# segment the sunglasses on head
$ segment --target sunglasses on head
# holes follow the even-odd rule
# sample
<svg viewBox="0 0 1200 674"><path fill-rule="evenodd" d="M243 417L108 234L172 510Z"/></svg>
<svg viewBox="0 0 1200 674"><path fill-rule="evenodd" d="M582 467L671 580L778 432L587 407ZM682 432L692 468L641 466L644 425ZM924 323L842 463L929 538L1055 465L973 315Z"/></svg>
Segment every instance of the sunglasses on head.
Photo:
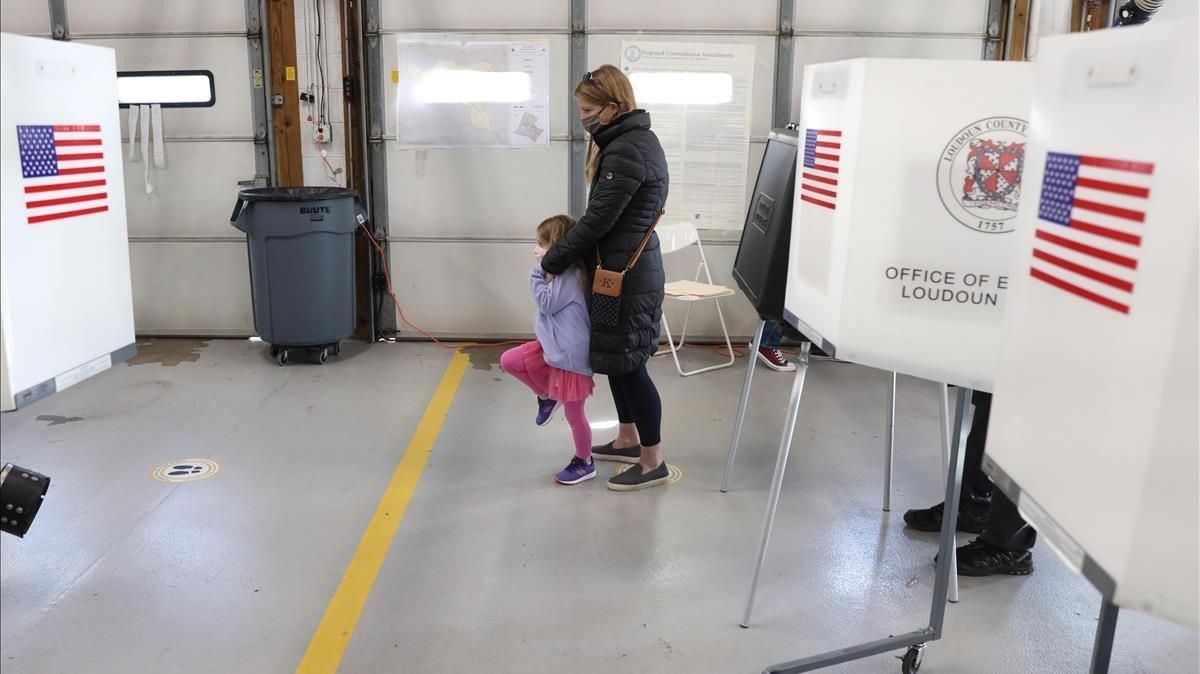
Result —
<svg viewBox="0 0 1200 674"><path fill-rule="evenodd" d="M590 81L593 79L593 75L591 71L586 71L581 79L581 83Z"/></svg>

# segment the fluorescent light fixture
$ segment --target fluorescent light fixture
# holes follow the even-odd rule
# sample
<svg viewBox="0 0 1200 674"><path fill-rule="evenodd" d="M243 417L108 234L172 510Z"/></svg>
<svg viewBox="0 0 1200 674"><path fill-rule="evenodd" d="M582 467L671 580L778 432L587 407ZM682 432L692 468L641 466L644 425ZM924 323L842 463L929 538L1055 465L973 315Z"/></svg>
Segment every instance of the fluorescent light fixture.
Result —
<svg viewBox="0 0 1200 674"><path fill-rule="evenodd" d="M619 422L618 420L608 420L604 421L592 422L589 424L592 430L607 430L618 427Z"/></svg>
<svg viewBox="0 0 1200 674"><path fill-rule="evenodd" d="M532 95L531 76L524 72L489 72L470 70L434 69L421 78L413 87L413 95L419 103L517 103L529 101Z"/></svg>
<svg viewBox="0 0 1200 674"><path fill-rule="evenodd" d="M117 86L119 104L123 106L160 104L166 107L206 107L215 104L214 80L210 71L141 71L118 73Z"/></svg>
<svg viewBox="0 0 1200 674"><path fill-rule="evenodd" d="M635 72L630 77L635 92L635 96L639 103L658 104L682 104L713 105L731 102L733 93L732 74L720 72Z"/></svg>

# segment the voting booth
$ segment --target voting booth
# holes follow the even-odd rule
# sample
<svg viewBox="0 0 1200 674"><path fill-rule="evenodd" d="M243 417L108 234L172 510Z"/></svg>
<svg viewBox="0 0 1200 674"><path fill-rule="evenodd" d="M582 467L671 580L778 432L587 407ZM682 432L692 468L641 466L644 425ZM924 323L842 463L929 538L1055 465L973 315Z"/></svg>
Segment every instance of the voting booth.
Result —
<svg viewBox="0 0 1200 674"><path fill-rule="evenodd" d="M926 643L941 638L955 549L954 537L972 389L991 390L1000 348L999 329L1008 300L1009 269L1022 194L1033 75L1032 63L859 59L805 67L784 311L784 319L824 351L842 360L959 386L946 448L945 506L929 624L917 630L769 667L768 672L803 672L904 648L902 671L918 671ZM742 624L748 625L779 498L808 365L808 345L803 345L775 468L760 547Z"/></svg>
<svg viewBox="0 0 1200 674"><path fill-rule="evenodd" d="M1199 626L1200 522L1198 420L1198 247L1197 25L1192 19L1045 40L1039 52L1025 183L1028 192L1020 207L1008 311L1001 336L1000 358L984 468L1050 544L1116 606L1145 611L1193 628Z"/></svg>
<svg viewBox="0 0 1200 674"><path fill-rule="evenodd" d="M844 360L929 379L990 391L1000 343L997 329L1007 302L1008 268L1021 196L1033 65L1029 63L859 59L805 67L794 220L785 307L785 319L828 353Z"/></svg>
<svg viewBox="0 0 1200 674"><path fill-rule="evenodd" d="M3 95L0 99L0 163L2 167L0 232L0 410L13 410L102 371L134 354L135 343L117 97L115 54L112 49L2 33L0 40Z"/></svg>

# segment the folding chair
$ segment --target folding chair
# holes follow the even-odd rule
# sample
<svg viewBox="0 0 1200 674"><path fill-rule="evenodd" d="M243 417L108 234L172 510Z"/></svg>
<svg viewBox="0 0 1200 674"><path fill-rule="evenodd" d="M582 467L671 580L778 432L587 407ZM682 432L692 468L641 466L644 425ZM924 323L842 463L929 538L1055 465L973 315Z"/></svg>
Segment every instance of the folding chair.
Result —
<svg viewBox="0 0 1200 674"><path fill-rule="evenodd" d="M674 342L665 311L662 319L677 371L684 377L732 366L735 358L719 299L734 295L735 291L727 287L714 284L697 229L689 222L657 227L662 256L671 255L694 245L698 249L700 261L693 281L680 280L666 283L666 299L689 303L679 342ZM696 303L709 300L715 303L729 357L727 362L688 371L683 370L678 354L685 344L692 308ZM701 282L702 274L706 282Z"/></svg>

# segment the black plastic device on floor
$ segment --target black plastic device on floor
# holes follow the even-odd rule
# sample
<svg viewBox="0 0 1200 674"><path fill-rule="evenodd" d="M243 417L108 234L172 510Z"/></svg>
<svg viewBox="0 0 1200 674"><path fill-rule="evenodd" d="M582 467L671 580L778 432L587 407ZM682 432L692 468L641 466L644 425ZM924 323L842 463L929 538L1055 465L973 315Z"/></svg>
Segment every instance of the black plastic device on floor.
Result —
<svg viewBox="0 0 1200 674"><path fill-rule="evenodd" d="M0 471L0 531L23 538L28 531L39 510L50 483L50 477L31 470L7 463Z"/></svg>

